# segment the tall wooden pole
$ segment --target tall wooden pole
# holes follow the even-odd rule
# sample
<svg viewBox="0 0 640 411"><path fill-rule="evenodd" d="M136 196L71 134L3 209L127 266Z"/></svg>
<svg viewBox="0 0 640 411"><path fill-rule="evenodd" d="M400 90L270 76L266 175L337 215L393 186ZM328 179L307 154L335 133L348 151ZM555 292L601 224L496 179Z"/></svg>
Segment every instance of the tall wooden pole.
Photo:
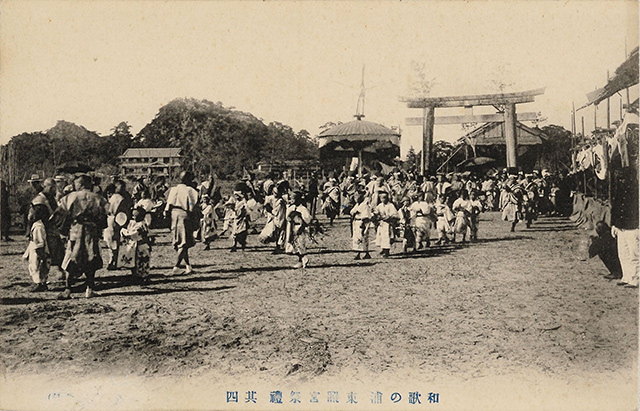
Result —
<svg viewBox="0 0 640 411"><path fill-rule="evenodd" d="M506 145L507 168L512 167L513 168L517 167L517 150L516 117L516 111L515 104L511 103L506 104L504 115L504 130Z"/></svg>
<svg viewBox="0 0 640 411"><path fill-rule="evenodd" d="M424 177L430 174L432 170L432 153L435 118L435 106L424 107L423 116L423 142L421 164L421 172Z"/></svg>
<svg viewBox="0 0 640 411"><path fill-rule="evenodd" d="M363 172L362 174L363 169L362 160L362 149L359 149L358 152L358 177L361 178L362 178Z"/></svg>
<svg viewBox="0 0 640 411"><path fill-rule="evenodd" d="M608 143L605 138L605 140L603 143L603 155L604 163L601 165L606 168L605 178L607 186L608 197L609 204L611 204L612 191L612 187L611 174L609 167L609 148Z"/></svg>
<svg viewBox="0 0 640 411"><path fill-rule="evenodd" d="M630 99L629 88L626 88L626 93L627 109L630 105Z"/></svg>
<svg viewBox="0 0 640 411"><path fill-rule="evenodd" d="M572 102L572 106L571 127L572 131L571 138L571 160L572 162L571 166L571 170L575 172L576 170L576 156L577 154L575 150L577 129L576 124L576 119L575 104L576 103Z"/></svg>
<svg viewBox="0 0 640 411"><path fill-rule="evenodd" d="M620 97L619 106L619 118L620 122L622 122L623 114L623 101L622 97Z"/></svg>
<svg viewBox="0 0 640 411"><path fill-rule="evenodd" d="M585 131L584 116L582 116L581 118L582 128L581 126L582 136L583 141L585 137Z"/></svg>
<svg viewBox="0 0 640 411"><path fill-rule="evenodd" d="M607 107L606 105L607 111L607 129L610 129L611 127L611 122L610 120L611 116L610 99L608 96L607 101ZM609 81L609 71L607 71L607 84Z"/></svg>

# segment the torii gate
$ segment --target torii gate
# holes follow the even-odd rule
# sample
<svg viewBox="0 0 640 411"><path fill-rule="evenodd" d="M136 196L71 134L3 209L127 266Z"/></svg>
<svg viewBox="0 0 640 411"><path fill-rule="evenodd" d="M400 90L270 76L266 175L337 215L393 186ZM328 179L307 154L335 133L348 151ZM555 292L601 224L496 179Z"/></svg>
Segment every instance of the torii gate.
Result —
<svg viewBox="0 0 640 411"><path fill-rule="evenodd" d="M412 98L401 98L402 101L407 103L408 108L423 108L423 117L406 118L406 126L412 126L423 125L423 142L421 164L421 171L424 176L432 170L432 154L434 125L449 124L499 122L505 122L506 157L508 167L517 167L517 144L516 121L528 121L535 120L538 115L532 112L516 114L516 104L534 102L537 95L544 94L545 88L521 92L477 95L459 96ZM474 106L503 106L505 111L494 114L478 115L448 116L435 117L435 108L440 107L446 108L457 107L471 108Z"/></svg>

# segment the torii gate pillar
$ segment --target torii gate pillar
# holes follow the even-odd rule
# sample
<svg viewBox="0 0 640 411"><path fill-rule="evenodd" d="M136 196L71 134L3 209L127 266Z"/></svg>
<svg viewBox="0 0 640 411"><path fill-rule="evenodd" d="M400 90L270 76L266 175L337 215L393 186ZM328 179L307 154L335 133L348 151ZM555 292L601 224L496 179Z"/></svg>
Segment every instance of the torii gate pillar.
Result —
<svg viewBox="0 0 640 411"><path fill-rule="evenodd" d="M510 103L505 105L504 118L504 132L506 147L506 160L508 168L517 168L517 141L516 118L516 107L514 103Z"/></svg>
<svg viewBox="0 0 640 411"><path fill-rule="evenodd" d="M423 176L429 175L432 170L432 153L435 118L435 107L431 106L424 107L423 120L423 143L421 159L421 172Z"/></svg>

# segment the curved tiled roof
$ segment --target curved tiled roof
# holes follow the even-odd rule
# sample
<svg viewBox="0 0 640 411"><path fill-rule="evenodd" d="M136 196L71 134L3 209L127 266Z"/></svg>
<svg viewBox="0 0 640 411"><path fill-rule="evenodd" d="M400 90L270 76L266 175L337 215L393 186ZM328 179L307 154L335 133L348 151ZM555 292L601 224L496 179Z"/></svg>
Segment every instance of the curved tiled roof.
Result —
<svg viewBox="0 0 640 411"><path fill-rule="evenodd" d="M348 141L353 142L359 141L364 142L386 141L399 146L400 142L400 135L399 133L379 124L367 121L357 120L338 125L322 132L318 136L320 143L320 148L332 142Z"/></svg>

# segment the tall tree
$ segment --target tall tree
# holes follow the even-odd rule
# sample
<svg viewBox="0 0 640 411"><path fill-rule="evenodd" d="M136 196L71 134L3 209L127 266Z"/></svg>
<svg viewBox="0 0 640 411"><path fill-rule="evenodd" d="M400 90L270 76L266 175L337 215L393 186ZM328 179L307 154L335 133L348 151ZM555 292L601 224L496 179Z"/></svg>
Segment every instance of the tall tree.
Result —
<svg viewBox="0 0 640 411"><path fill-rule="evenodd" d="M555 171L569 170L571 162L571 156L570 152L571 146L571 132L558 125L551 124L540 128L547 138L543 138L539 161L539 168L548 168Z"/></svg>
<svg viewBox="0 0 640 411"><path fill-rule="evenodd" d="M421 152L416 153L415 149L411 146L408 151L406 157L406 166L408 170L417 170L420 166Z"/></svg>

